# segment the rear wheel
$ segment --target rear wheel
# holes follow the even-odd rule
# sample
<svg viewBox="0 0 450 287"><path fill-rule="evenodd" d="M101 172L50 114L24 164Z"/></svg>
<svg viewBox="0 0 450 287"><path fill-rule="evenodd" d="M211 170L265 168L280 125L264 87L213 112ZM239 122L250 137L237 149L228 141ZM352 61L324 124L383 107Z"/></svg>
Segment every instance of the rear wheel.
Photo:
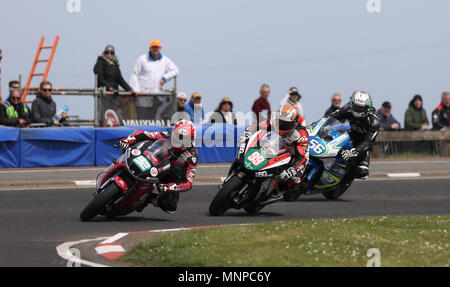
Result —
<svg viewBox="0 0 450 287"><path fill-rule="evenodd" d="M231 194L237 189L238 189L242 182L236 175L232 176L227 182L223 184L221 188L212 201L209 207L209 211L210 215L215 216L221 216L230 208L231 204Z"/></svg>
<svg viewBox="0 0 450 287"><path fill-rule="evenodd" d="M112 183L106 187L101 193L96 196L80 214L80 219L83 221L89 221L101 212L107 205L110 202L118 196L122 192L115 183Z"/></svg>

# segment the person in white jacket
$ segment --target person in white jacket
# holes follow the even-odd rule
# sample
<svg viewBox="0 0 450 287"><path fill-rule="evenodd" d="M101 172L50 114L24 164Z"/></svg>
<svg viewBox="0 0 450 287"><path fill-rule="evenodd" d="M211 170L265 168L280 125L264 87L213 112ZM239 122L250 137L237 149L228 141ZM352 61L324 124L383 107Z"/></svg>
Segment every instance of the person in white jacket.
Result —
<svg viewBox="0 0 450 287"><path fill-rule="evenodd" d="M162 55L161 52L162 47L161 42L157 39L153 39L150 44L150 50L148 54L141 55L137 60L130 80L130 85L134 92L139 93L157 93L162 92L162 88L166 82L178 75L179 71L178 67L167 57ZM154 112L153 110L157 108L157 104L154 104L155 97L150 96L138 96L136 102L136 108L138 119L145 119L150 117Z"/></svg>
<svg viewBox="0 0 450 287"><path fill-rule="evenodd" d="M301 95L296 87L291 87L286 95L282 100L280 104L280 108L281 107L286 104L289 104L295 106L299 112L299 114L303 117L304 117L303 108L302 104L300 103Z"/></svg>

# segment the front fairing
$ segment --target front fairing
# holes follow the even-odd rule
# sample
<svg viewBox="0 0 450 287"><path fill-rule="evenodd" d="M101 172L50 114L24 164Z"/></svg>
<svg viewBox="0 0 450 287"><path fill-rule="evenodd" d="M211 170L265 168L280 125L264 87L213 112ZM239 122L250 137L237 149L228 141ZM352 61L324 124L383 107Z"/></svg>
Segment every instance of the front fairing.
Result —
<svg viewBox="0 0 450 287"><path fill-rule="evenodd" d="M284 143L278 134L271 132L259 131L251 136L248 140L243 157L241 161L248 174L253 174L255 177L260 178L271 177L277 174L279 168L289 164L291 157L289 152L284 149Z"/></svg>
<svg viewBox="0 0 450 287"><path fill-rule="evenodd" d="M351 138L349 136L348 132L350 128L348 124L343 124L337 120L331 117L325 117L311 127L308 128L309 137L309 148L310 156L315 157L336 157L340 150L344 148L352 147L353 145Z"/></svg>
<svg viewBox="0 0 450 287"><path fill-rule="evenodd" d="M141 181L151 183L158 183L160 177L164 176L170 169L170 163L169 159L172 151L172 147L169 141L161 139L154 142L150 141L145 141L127 149L124 155L126 160L126 166L128 170L132 175L132 176Z"/></svg>

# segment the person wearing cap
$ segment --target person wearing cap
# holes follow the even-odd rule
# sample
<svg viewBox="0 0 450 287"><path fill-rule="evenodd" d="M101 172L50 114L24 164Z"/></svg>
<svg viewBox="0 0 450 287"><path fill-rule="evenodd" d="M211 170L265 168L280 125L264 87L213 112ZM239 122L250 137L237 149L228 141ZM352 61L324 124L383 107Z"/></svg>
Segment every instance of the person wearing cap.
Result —
<svg viewBox="0 0 450 287"><path fill-rule="evenodd" d="M286 95L282 100L280 104L280 107L286 104L289 104L297 108L298 111L301 116L303 117L303 107L301 103L300 104L300 100L302 97L297 88L295 87L291 87Z"/></svg>
<svg viewBox="0 0 450 287"><path fill-rule="evenodd" d="M405 113L405 129L412 130L429 130L429 123L427 115L425 110L423 107L423 98L419 95L415 95L411 101L410 100L409 106Z"/></svg>
<svg viewBox="0 0 450 287"><path fill-rule="evenodd" d="M183 92L179 92L177 96L176 112L172 115L171 122L173 125L180 120L189 120L190 122L191 118L190 115L186 112L187 94Z"/></svg>
<svg viewBox="0 0 450 287"><path fill-rule="evenodd" d="M120 85L125 91L131 91L132 89L124 79L121 72L119 65L119 60L115 54L115 48L111 45L107 45L102 54L98 58L93 70L97 77L97 85L99 88L104 87L107 91L111 91L118 90Z"/></svg>
<svg viewBox="0 0 450 287"><path fill-rule="evenodd" d="M177 96L177 112L185 112L185 106L187 101L187 97L186 93L183 92L179 92Z"/></svg>
<svg viewBox="0 0 450 287"><path fill-rule="evenodd" d="M155 39L150 42L150 49L148 53L140 56L137 60L132 73L130 81L130 85L134 92L140 93L153 94L161 93L166 82L178 75L179 71L177 66L166 56L161 53L162 47L160 40ZM151 113L151 108L156 105L152 96L139 96L136 101L138 117L143 118L148 117Z"/></svg>
<svg viewBox="0 0 450 287"><path fill-rule="evenodd" d="M377 115L379 119L380 126L380 130L392 131L399 130L400 128L400 124L394 117L391 112L392 107L390 102L386 101L385 101L377 112Z"/></svg>
<svg viewBox="0 0 450 287"><path fill-rule="evenodd" d="M232 103L230 98L226 97L224 97L219 104L219 106L215 109L213 114L210 118L209 122L212 123L222 123L234 125L237 125L237 120L234 113L232 109L233 107L233 103Z"/></svg>
<svg viewBox="0 0 450 287"><path fill-rule="evenodd" d="M201 100L202 102L202 95L198 92L194 92L191 96L189 103L185 106L185 110L189 115L191 117L191 121L197 124L198 123L202 122L204 119L204 111L202 107ZM200 116L201 114L201 119L198 119L197 115ZM196 119L197 116L197 121Z"/></svg>

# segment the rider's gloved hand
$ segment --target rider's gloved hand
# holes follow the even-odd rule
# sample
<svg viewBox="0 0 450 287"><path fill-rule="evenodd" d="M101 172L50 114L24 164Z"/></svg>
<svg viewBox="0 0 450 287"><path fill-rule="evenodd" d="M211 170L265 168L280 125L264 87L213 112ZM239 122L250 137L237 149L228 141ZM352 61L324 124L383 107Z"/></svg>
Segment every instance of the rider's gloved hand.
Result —
<svg viewBox="0 0 450 287"><path fill-rule="evenodd" d="M341 150L341 157L346 161L348 161L358 156L359 155L358 151L354 148L347 150Z"/></svg>
<svg viewBox="0 0 450 287"><path fill-rule="evenodd" d="M127 138L121 139L119 144L122 149L122 150L126 150L127 148L135 143L136 143L136 138L133 136L128 136Z"/></svg>
<svg viewBox="0 0 450 287"><path fill-rule="evenodd" d="M157 187L158 191L162 193L164 193L173 192L177 190L177 185L175 183L172 183L168 184L158 184Z"/></svg>
<svg viewBox="0 0 450 287"><path fill-rule="evenodd" d="M280 179L283 181L287 181L295 176L297 172L295 168L293 167L289 167L289 168L280 173Z"/></svg>

